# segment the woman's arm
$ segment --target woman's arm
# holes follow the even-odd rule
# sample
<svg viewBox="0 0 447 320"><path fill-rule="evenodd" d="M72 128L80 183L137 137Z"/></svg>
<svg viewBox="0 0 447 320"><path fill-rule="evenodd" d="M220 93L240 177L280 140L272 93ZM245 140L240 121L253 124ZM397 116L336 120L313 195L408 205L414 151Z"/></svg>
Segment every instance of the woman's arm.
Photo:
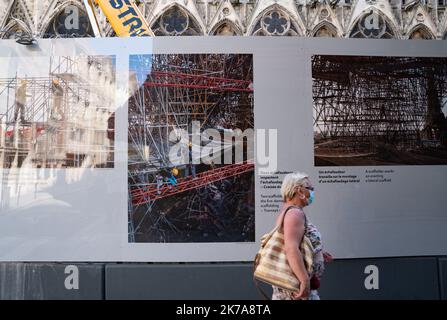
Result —
<svg viewBox="0 0 447 320"><path fill-rule="evenodd" d="M284 219L284 236L286 256L289 264L293 272L303 285L300 286L300 296L307 296L309 287L309 277L304 262L300 249L300 242L303 237L305 229L304 215L297 209L291 209L286 215Z"/></svg>

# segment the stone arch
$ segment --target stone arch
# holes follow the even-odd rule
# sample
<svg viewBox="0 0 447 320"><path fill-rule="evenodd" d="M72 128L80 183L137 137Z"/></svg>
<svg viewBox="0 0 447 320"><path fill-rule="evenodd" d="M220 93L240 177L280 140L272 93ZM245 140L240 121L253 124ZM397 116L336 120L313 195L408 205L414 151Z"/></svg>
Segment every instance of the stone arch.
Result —
<svg viewBox="0 0 447 320"><path fill-rule="evenodd" d="M213 27L209 33L209 35L238 35L238 36L243 34L242 30L232 21L228 19L224 19L218 23ZM221 34L220 32L225 32L225 34ZM228 28L227 30L223 30L224 28Z"/></svg>
<svg viewBox="0 0 447 320"><path fill-rule="evenodd" d="M60 5L52 10L52 12L47 18L41 19L47 22L41 26L40 33L42 38L55 37L72 36L74 35L78 37L88 37L94 35L86 12L84 8L83 4L78 1L74 0L71 0L64 2ZM61 14L65 14L65 9L69 6L75 6L79 11L80 20L79 23L79 29L76 29L74 32L70 33L66 30L61 30L64 28L61 24L60 26L62 29L58 29L55 25L56 20L62 17Z"/></svg>
<svg viewBox="0 0 447 320"><path fill-rule="evenodd" d="M435 39L435 36L431 31L425 24L419 23L408 32L408 39L422 39L426 40Z"/></svg>
<svg viewBox="0 0 447 320"><path fill-rule="evenodd" d="M291 35L304 36L304 28L300 24L287 9L277 4L273 4L260 12L251 25L248 29L247 32L248 35ZM274 25L269 25L262 20L267 18L273 19ZM279 13L279 16L277 17L272 16L273 12ZM273 32L268 33L269 27ZM286 19L285 23L281 20L282 18ZM284 27L284 31L280 29Z"/></svg>
<svg viewBox="0 0 447 320"><path fill-rule="evenodd" d="M14 38L16 33L24 32L31 33L33 32L32 27L33 23L28 12L22 2L11 0L11 2L6 9L7 9L2 27L1 38Z"/></svg>
<svg viewBox="0 0 447 320"><path fill-rule="evenodd" d="M323 21L318 24L315 27L311 33L312 38L313 37L341 37L341 34L335 25L327 21ZM322 35L321 32L325 32Z"/></svg>
<svg viewBox="0 0 447 320"><path fill-rule="evenodd" d="M362 12L357 18L356 18L351 26L347 35L351 38L370 38L383 39L400 38L400 34L396 26L391 20L388 16L381 11L375 8L370 8Z"/></svg>
<svg viewBox="0 0 447 320"><path fill-rule="evenodd" d="M164 8L153 20L154 21L151 25L152 30L156 36L177 35L201 35L205 34L201 24L199 22L189 11L187 8L177 3L174 3Z"/></svg>
<svg viewBox="0 0 447 320"><path fill-rule="evenodd" d="M17 21L13 20L12 20L3 28L4 30L4 32L2 32L2 39L14 39L16 34L20 33L21 32L26 32L26 31Z"/></svg>

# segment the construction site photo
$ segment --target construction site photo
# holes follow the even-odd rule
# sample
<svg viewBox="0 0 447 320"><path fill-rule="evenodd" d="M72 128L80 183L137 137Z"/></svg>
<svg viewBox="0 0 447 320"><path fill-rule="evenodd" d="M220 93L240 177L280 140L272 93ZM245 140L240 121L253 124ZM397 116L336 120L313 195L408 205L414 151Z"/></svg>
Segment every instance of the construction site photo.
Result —
<svg viewBox="0 0 447 320"><path fill-rule="evenodd" d="M14 74L10 74L5 78L0 78L0 168L9 169L34 168L114 168L115 69L115 56L53 56L51 57L3 58L0 62L1 70L14 70Z"/></svg>
<svg viewBox="0 0 447 320"><path fill-rule="evenodd" d="M224 154L232 153L236 147L232 133L254 129L253 98L253 56L248 54L158 54L154 55L130 55L130 87L132 91L128 106L128 188L129 192L128 215L129 242L253 242L255 238L255 196L253 152L253 145L243 139L243 157L232 156L231 163L223 160ZM175 163L172 158L172 148L182 142L186 160L182 163ZM201 161L201 153L194 152L212 144L220 151L214 152L208 161ZM219 137L210 138L206 133L210 128L219 133ZM199 140L195 139L194 127L200 129Z"/></svg>
<svg viewBox="0 0 447 320"><path fill-rule="evenodd" d="M397 165L447 165L447 59L431 57L342 56L327 55L313 55L312 60L314 151L314 166L356 166Z"/></svg>

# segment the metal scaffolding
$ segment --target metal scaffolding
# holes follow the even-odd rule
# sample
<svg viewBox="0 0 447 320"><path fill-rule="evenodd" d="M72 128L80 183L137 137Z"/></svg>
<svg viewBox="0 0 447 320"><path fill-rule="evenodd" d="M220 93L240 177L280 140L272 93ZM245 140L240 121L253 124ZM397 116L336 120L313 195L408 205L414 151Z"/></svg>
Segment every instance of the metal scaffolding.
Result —
<svg viewBox="0 0 447 320"><path fill-rule="evenodd" d="M151 69L147 76L129 100L129 223L129 241L147 241L151 242L178 241L188 241L188 231L195 232L193 224L199 229L213 220L210 210L217 214L228 209L211 209L211 204L200 206L200 214L207 216L200 222L195 221L196 217L183 214L192 198L201 203L206 201L207 195L214 192L223 197L231 197L222 187L232 183L240 188L242 181L253 183L253 164L245 162L231 165L218 165L192 164L192 158L190 164L174 166L169 159L170 148L177 142L170 141L168 136L180 129L185 130L191 139L191 122L200 121L200 129L217 128L224 130L253 128L253 112L252 55L216 54L176 54L174 55L151 55ZM253 190L249 187L242 191L234 192L235 206ZM174 167L179 174L169 180L171 172ZM142 55L139 59L148 59L147 55Z"/></svg>
<svg viewBox="0 0 447 320"><path fill-rule="evenodd" d="M159 187L154 184L147 185L136 189L131 192L132 201L134 205L139 205L143 204L187 191L203 187L211 183L229 178L247 172L252 171L254 167L254 163L243 163L241 164L228 165L196 174L198 175L194 178L190 176L178 179L175 188L166 184Z"/></svg>
<svg viewBox="0 0 447 320"><path fill-rule="evenodd" d="M315 149L316 155L333 156L349 156L370 155L378 152L381 146L391 146L397 150L412 150L429 146L447 146L447 124L442 109L446 106L447 72L447 58L355 56L335 56L315 55L312 59Z"/></svg>
<svg viewBox="0 0 447 320"><path fill-rule="evenodd" d="M114 85L114 74L109 75L110 83L93 83L81 75L87 72L80 72L81 68L99 68L104 67L104 63L111 64L110 57L103 56L91 57L73 57L63 56L49 58L49 67L48 76L36 77L25 77L16 75L15 77L0 79L0 97L2 101L0 117L0 166L4 168L20 168L25 164L33 168L66 167L80 167L86 165L86 159L89 158L89 166L102 167L113 167L113 139L110 139L110 131L115 127L107 128L107 118L111 116L113 111L110 103L98 98L104 90L104 85ZM24 100L22 104L19 100ZM22 98L17 97L21 94Z"/></svg>

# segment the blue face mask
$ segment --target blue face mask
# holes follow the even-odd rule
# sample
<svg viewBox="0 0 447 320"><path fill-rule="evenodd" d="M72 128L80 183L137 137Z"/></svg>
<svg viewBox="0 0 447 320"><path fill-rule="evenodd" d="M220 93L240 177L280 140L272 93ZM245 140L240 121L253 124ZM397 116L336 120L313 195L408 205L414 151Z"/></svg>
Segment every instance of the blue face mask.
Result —
<svg viewBox="0 0 447 320"><path fill-rule="evenodd" d="M310 194L308 200L308 205L312 204L314 200L314 190L310 190L309 192Z"/></svg>

